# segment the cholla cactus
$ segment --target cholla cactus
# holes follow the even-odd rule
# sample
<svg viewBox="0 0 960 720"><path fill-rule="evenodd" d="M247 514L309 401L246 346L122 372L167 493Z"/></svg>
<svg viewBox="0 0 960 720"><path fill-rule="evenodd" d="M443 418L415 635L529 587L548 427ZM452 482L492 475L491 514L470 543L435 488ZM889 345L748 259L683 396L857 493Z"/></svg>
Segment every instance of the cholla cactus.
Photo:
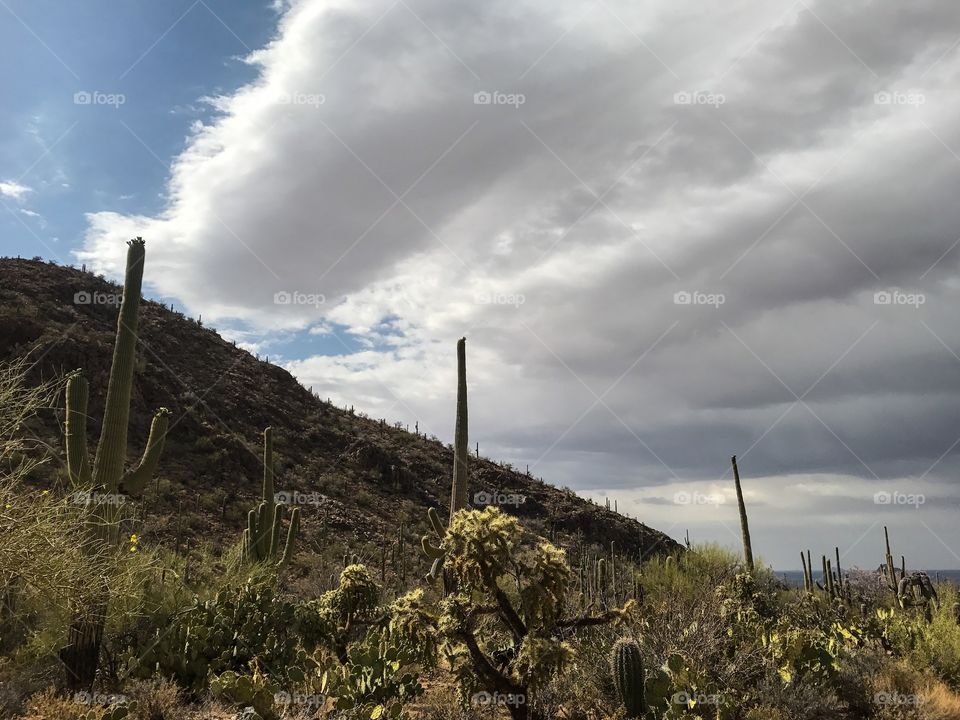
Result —
<svg viewBox="0 0 960 720"><path fill-rule="evenodd" d="M381 589L365 566L361 564L351 564L340 573L338 587L326 592L317 599L304 604L297 610L297 618L303 642L309 645L323 644L333 651L342 662L346 661L349 643L354 639L355 632L371 620L378 606Z"/></svg>
<svg viewBox="0 0 960 720"><path fill-rule="evenodd" d="M285 542L281 547L281 536L283 513L283 506L275 501L272 446L272 428L268 427L263 432L263 457L264 471L261 502L258 507L248 512L248 526L244 531L242 539L242 557L247 563L262 562L274 562L278 568L286 567L293 553L293 546L299 530L300 509L295 507L292 511Z"/></svg>
<svg viewBox="0 0 960 720"><path fill-rule="evenodd" d="M417 590L395 603L395 614L390 626L413 637L431 636L450 647L461 677L465 671L480 688L503 695L521 697L523 702L506 704L513 719L527 718L532 692L556 674L571 658L571 649L562 639L577 628L615 622L631 611L633 602L593 617L568 617L566 604L571 575L564 551L524 528L515 518L500 512L491 506L483 510L458 511L436 550L443 552L445 571L449 573L456 591L438 603L432 603ZM510 638L508 652L492 644L495 629L486 624L482 632L478 626L482 617Z"/></svg>
<svg viewBox="0 0 960 720"><path fill-rule="evenodd" d="M614 645L610 655L611 672L614 684L618 695L626 710L628 718L639 718L647 711L644 686L645 678L642 656L638 643L633 638L621 638Z"/></svg>

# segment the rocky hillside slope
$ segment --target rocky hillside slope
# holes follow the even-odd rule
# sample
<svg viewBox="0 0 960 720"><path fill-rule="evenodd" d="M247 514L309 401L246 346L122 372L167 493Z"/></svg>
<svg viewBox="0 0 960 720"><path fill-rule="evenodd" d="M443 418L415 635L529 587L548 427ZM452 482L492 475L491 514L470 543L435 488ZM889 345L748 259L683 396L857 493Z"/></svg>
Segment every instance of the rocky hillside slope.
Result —
<svg viewBox="0 0 960 720"><path fill-rule="evenodd" d="M312 495L303 509L304 546L322 552L333 546L373 559L385 538L395 538L401 522L406 523L407 545L412 558L429 505L446 514L453 457L450 446L335 406L315 397L284 369L257 358L194 321L155 302L145 301L141 307L138 373L135 378L130 439L131 460L143 450L152 411L161 405L172 409L171 427L157 482L144 496L145 534L167 544L208 543L225 549L237 541L247 511L259 495L261 430L268 425L274 428L278 489ZM121 290L115 285L81 270L36 260L0 259L0 361L27 353L37 363L30 372L33 380L84 367L91 386L89 433L91 444L98 439L118 306L103 301ZM480 491L524 496L524 503L504 506L534 529L568 546L583 541L608 548L613 541L620 552L631 557L675 551L679 546L663 533L483 457L470 459L470 497ZM59 453L61 412L53 410L32 430ZM54 481L49 471L38 483ZM55 456L49 466L55 469L61 460ZM451 416L455 390L451 387Z"/></svg>

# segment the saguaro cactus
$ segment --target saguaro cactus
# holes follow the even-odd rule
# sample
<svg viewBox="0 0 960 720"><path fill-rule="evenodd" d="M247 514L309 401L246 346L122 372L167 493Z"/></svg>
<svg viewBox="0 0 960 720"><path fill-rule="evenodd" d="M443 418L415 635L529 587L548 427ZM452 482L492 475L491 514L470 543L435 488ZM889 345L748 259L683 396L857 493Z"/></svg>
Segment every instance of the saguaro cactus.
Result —
<svg viewBox="0 0 960 720"><path fill-rule="evenodd" d="M639 646L635 640L627 638L621 638L614 644L610 658L612 675L616 691L626 710L627 718L638 718L646 714L645 690L644 686L645 680L642 656Z"/></svg>
<svg viewBox="0 0 960 720"><path fill-rule="evenodd" d="M742 535L744 558L748 570L752 572L754 568L754 563L747 516L743 496L737 462L736 456L732 456L731 460L733 469L737 499L739 511Z"/></svg>
<svg viewBox="0 0 960 720"><path fill-rule="evenodd" d="M468 446L468 425L465 344L465 338L461 338L457 344L458 378L457 401L454 447L454 463L448 524L452 524L457 512L468 507L468 477L467 468ZM446 532L435 509L431 507L428 511L428 519L433 533L422 537L421 546L425 555L433 561L428 577L434 580L440 577L446 552L441 546Z"/></svg>
<svg viewBox="0 0 960 720"><path fill-rule="evenodd" d="M885 573L887 585L894 593L898 593L899 581L896 568L891 551L888 529L884 525L885 547Z"/></svg>
<svg viewBox="0 0 960 720"><path fill-rule="evenodd" d="M144 241L140 237L129 241L122 298L107 391L101 434L91 470L86 431L87 408L89 396L88 382L80 370L71 373L67 378L65 437L68 473L74 488L89 492L85 520L91 538L85 549L95 555L107 544L116 543L119 532L119 504L112 496L99 501L98 493L114 496L121 494L139 495L156 469L162 450L168 426L169 410L161 407L154 416L143 455L137 467L126 470L128 426L132 383L136 361L136 345L145 251ZM69 630L68 643L59 653L66 669L68 687L75 689L90 687L95 677L109 596L104 588L102 599L91 607L77 609Z"/></svg>
<svg viewBox="0 0 960 720"><path fill-rule="evenodd" d="M450 506L450 516L449 521L451 523L456 512L467 507L468 497L468 476L467 472L468 440L468 418L465 349L465 338L461 338L457 344L458 381L456 418L454 446L454 465Z"/></svg>
<svg viewBox="0 0 960 720"><path fill-rule="evenodd" d="M292 510L286 538L281 550L281 533L284 506L275 501L272 444L272 427L267 427L263 433L263 459L264 469L261 504L248 512L248 526L244 531L242 541L242 556L246 562L274 562L278 568L286 567L293 553L293 546L299 530L300 508L296 507Z"/></svg>

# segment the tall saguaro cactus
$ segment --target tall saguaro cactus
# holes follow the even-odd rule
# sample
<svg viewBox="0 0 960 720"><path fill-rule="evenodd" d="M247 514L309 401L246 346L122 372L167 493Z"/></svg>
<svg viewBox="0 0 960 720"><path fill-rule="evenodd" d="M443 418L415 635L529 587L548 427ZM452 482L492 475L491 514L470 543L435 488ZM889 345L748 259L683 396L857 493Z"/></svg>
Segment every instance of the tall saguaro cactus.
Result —
<svg viewBox="0 0 960 720"><path fill-rule="evenodd" d="M752 572L754 568L754 563L747 516L743 496L740 479L736 456L732 456L731 460L733 469L742 535L744 558L748 570Z"/></svg>
<svg viewBox="0 0 960 720"><path fill-rule="evenodd" d="M456 418L454 446L454 467L451 494L449 523L451 523L456 512L467 507L468 497L468 477L467 468L468 446L468 418L465 349L465 338L461 338L457 344L458 377Z"/></svg>
<svg viewBox="0 0 960 720"><path fill-rule="evenodd" d="M465 336L457 342L458 377L456 419L454 445L454 463L448 524L451 525L457 512L468 507L468 424L465 343ZM434 580L441 576L446 550L441 546L446 532L435 509L429 507L428 516L432 533L422 537L421 544L424 553L432 562L429 578ZM443 575L445 587L449 584L447 576Z"/></svg>
<svg viewBox="0 0 960 720"><path fill-rule="evenodd" d="M884 525L885 547L885 575L888 587L893 591L898 593L899 581L891 550L888 529Z"/></svg>
<svg viewBox="0 0 960 720"><path fill-rule="evenodd" d="M169 410L161 407L153 417L146 447L139 463L135 468L125 470L131 392L136 358L138 319L145 254L144 240L138 237L128 243L125 277L100 438L91 470L87 441L86 426L89 385L81 370L70 373L66 386L66 416L65 439L68 474L75 488L90 492L85 518L90 538L86 548L93 557L106 546L116 542L119 534L119 504L110 497L99 503L97 493L113 496L121 494L139 495L155 471L161 454L168 426ZM76 689L91 686L95 677L109 597L105 589L102 598L94 607L77 608L69 630L68 644L59 652L67 672L67 686Z"/></svg>
<svg viewBox="0 0 960 720"><path fill-rule="evenodd" d="M242 540L242 555L245 562L275 562L279 569L287 565L293 553L293 546L299 530L300 509L296 506L292 511L286 539L281 548L281 535L284 505L277 503L274 487L272 428L268 426L263 433L263 459L264 469L261 504L248 512L248 527L244 530Z"/></svg>

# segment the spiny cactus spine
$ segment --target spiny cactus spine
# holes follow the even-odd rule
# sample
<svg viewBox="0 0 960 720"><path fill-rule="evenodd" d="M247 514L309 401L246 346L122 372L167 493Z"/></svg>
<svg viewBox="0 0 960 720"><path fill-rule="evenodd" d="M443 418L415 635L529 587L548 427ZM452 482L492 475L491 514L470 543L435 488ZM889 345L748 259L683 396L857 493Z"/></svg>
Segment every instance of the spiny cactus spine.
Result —
<svg viewBox="0 0 960 720"><path fill-rule="evenodd" d="M300 509L296 507L292 510L286 539L282 549L280 545L283 514L283 505L276 502L274 487L272 428L268 427L263 432L263 455L264 471L261 504L248 512L248 522L242 538L242 554L244 561L249 563L275 561L277 569L287 565L293 553L294 544L299 531Z"/></svg>
<svg viewBox="0 0 960 720"><path fill-rule="evenodd" d="M645 679L642 656L639 646L635 640L621 637L615 644L611 653L611 672L617 693L626 710L627 718L639 718L647 712L644 690Z"/></svg>

